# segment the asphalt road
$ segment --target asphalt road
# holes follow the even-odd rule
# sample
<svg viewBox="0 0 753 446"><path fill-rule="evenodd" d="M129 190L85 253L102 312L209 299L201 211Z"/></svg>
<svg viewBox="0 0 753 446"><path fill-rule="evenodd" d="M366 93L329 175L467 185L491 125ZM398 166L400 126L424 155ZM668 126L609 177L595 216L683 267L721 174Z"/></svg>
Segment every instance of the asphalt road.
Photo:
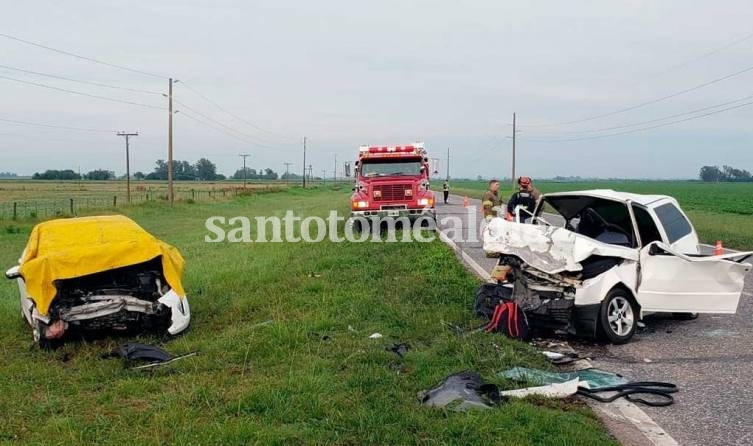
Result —
<svg viewBox="0 0 753 446"><path fill-rule="evenodd" d="M673 406L660 408L640 407L682 445L753 445L753 309L753 273L749 273L736 315L700 315L698 319L690 321L679 321L665 315L649 315L644 319L645 327L639 331L627 345L608 345L585 339L570 339L570 343L581 355L590 355L595 367L621 374L634 381L665 381L674 383L680 387ZM451 196L449 205L437 204L438 219L448 216L459 216L464 223L464 231L468 232L473 219L463 206L461 197ZM463 250L487 270L491 270L496 261L485 257L479 232L477 241L455 241ZM483 221L478 213L479 200L470 200L470 204L476 207L476 223Z"/></svg>

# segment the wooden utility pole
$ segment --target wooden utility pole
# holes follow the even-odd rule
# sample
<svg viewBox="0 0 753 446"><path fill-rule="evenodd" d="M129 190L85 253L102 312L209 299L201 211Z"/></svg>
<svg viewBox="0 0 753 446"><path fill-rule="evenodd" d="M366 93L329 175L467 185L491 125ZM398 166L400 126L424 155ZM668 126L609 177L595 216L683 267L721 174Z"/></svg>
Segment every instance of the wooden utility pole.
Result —
<svg viewBox="0 0 753 446"><path fill-rule="evenodd" d="M323 185L327 186L326 185L326 169L322 169L322 177Z"/></svg>
<svg viewBox="0 0 753 446"><path fill-rule="evenodd" d="M243 186L245 190L246 187L247 178L246 163L246 158L250 156L249 154L239 154L239 156L243 158L243 182L244 180Z"/></svg>
<svg viewBox="0 0 753 446"><path fill-rule="evenodd" d="M284 163L283 163L286 167L286 176L285 174L286 180L286 185L289 184L289 166L293 163L286 162Z"/></svg>
<svg viewBox="0 0 753 446"><path fill-rule="evenodd" d="M336 182L337 180L337 155L334 155L334 163L333 178L333 182Z"/></svg>
<svg viewBox="0 0 753 446"><path fill-rule="evenodd" d="M125 137L126 149L126 176L127 190L126 199L128 204L132 203L131 202L130 185L130 172L129 149L129 137L134 136L138 136L137 131L136 133L118 132L117 135Z"/></svg>
<svg viewBox="0 0 753 446"><path fill-rule="evenodd" d="M307 139L304 135L303 140L303 187L305 190L306 186L306 143Z"/></svg>
<svg viewBox="0 0 753 446"><path fill-rule="evenodd" d="M449 181L450 175L449 176L450 170L450 149L449 146L447 150L446 167L446 181Z"/></svg>
<svg viewBox="0 0 753 446"><path fill-rule="evenodd" d="M513 186L516 184L516 125L516 113L513 113L512 128L512 170L511 174Z"/></svg>
<svg viewBox="0 0 753 446"><path fill-rule="evenodd" d="M174 203L173 171L173 86L174 80L169 77L168 101L169 103L168 109L169 113L168 130L168 167L167 165L168 173L168 192L169 200L171 207Z"/></svg>

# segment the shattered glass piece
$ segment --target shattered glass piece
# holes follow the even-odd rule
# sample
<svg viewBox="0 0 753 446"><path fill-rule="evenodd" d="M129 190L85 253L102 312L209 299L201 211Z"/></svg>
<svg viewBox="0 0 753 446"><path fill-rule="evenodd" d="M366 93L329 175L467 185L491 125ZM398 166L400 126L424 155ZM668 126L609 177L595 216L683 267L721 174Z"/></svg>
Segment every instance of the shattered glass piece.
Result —
<svg viewBox="0 0 753 446"><path fill-rule="evenodd" d="M534 369L520 367L516 367L506 371L498 373L497 376L517 381L526 381L537 384L544 385L567 382L577 378L580 380L580 385L588 388L594 390L628 383L628 380L621 376L613 373L594 368L571 372L550 372Z"/></svg>

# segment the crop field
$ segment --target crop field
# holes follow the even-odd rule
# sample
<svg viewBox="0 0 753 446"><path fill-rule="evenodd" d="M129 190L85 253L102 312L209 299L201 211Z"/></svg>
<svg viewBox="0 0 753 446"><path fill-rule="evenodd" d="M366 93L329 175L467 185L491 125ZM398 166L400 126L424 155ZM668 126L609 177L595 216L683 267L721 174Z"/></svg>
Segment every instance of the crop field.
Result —
<svg viewBox="0 0 753 446"><path fill-rule="evenodd" d="M607 189L644 194L658 194L669 195L677 199L690 218L703 242L710 243L720 240L729 248L753 250L753 183L705 183L694 181L604 181L582 182L557 182L541 181L534 184L543 193L552 192L592 189ZM476 198L480 198L487 186L487 181L451 181L450 185L452 193ZM500 197L506 201L513 191L513 186L503 183L500 188ZM433 181L433 189L441 191L441 181Z"/></svg>
<svg viewBox="0 0 753 446"><path fill-rule="evenodd" d="M301 215L326 216L332 208L347 214L349 188L308 190L296 188L268 194L232 197L216 202L180 202L170 209L155 201L121 209L153 234L178 248L186 259L184 282L193 315L190 331L167 342L157 335L140 335L135 342L160 345L176 355L197 350L198 354L153 371L129 370L121 360L101 357L126 339L113 337L70 342L55 351L43 351L33 347L30 329L19 315L17 286L8 281L0 286L0 414L0 442L36 444L463 444L611 445L614 441L586 407L576 402L536 400L510 401L497 408L464 413L422 407L417 393L436 386L449 374L471 369L506 389L512 385L494 374L513 366L548 367L543 357L527 344L484 333L460 334L447 328L452 323L467 331L483 322L472 315L473 295L480 281L464 269L449 248L438 241L427 243L285 243L206 243L205 220L210 216L249 216L255 234L255 216L282 216L287 208ZM0 234L0 265L12 266L25 244L33 222L10 222ZM389 350L395 343L406 343L410 348L402 357ZM371 333L382 333L382 339L369 339Z"/></svg>

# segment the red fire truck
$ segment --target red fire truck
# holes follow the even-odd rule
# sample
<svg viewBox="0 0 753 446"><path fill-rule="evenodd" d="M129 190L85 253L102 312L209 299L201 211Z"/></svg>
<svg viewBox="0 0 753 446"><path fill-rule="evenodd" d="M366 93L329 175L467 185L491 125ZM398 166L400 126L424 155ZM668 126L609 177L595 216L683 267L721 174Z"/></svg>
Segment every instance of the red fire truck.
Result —
<svg viewBox="0 0 753 446"><path fill-rule="evenodd" d="M423 143L415 143L410 145L400 146L361 146L355 164L355 177L356 181L351 201L351 217L406 217L413 220L423 216L435 220L436 216L434 195L430 188L430 171L429 160Z"/></svg>

